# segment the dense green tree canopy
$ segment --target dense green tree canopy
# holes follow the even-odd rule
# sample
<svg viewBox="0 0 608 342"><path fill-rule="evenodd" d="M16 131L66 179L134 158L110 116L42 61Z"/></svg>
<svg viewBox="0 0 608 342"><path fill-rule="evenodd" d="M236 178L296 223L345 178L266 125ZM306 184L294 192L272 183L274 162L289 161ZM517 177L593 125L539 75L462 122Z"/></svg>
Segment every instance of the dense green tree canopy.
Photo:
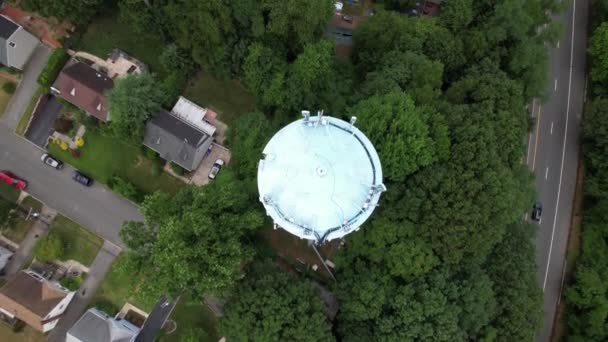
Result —
<svg viewBox="0 0 608 342"><path fill-rule="evenodd" d="M22 1L22 5L25 9L38 12L45 16L53 16L62 19L67 19L77 24L83 24L89 21L97 11L99 11L104 3L104 0L82 0L78 1L68 0L27 0Z"/></svg>
<svg viewBox="0 0 608 342"><path fill-rule="evenodd" d="M131 259L134 270L148 279L142 286L141 290L151 298L165 292L175 295L185 293L194 299L199 300L206 294L221 294L230 288L240 276L241 264L252 256L252 250L244 243L245 235L261 226L262 218L259 211L250 208L253 199L247 193L242 191L241 183L226 171L222 177L206 187L198 188L191 187L183 189L173 197L163 193L157 193L146 198L142 205L142 210L146 219L144 228L141 224L126 223L120 234L131 251L126 255Z"/></svg>
<svg viewBox="0 0 608 342"><path fill-rule="evenodd" d="M116 81L113 88L108 94L109 111L111 118L111 129L113 133L124 141L134 144L141 144L144 134L145 125L148 120L160 110L163 96L154 79L150 74L142 74L140 75L130 75L122 79Z"/></svg>
<svg viewBox="0 0 608 342"><path fill-rule="evenodd" d="M226 306L226 310L220 322L220 333L231 341L330 341L334 340L330 330L330 325L323 311L323 305L319 296L308 281L304 281L294 278L290 275L279 270L270 262L256 264L248 271L247 275L237 286Z"/></svg>

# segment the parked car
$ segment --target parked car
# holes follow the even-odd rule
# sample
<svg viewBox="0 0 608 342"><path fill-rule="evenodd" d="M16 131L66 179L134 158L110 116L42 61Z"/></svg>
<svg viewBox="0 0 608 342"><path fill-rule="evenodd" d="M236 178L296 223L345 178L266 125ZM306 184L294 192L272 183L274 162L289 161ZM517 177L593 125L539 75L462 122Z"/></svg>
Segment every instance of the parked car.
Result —
<svg viewBox="0 0 608 342"><path fill-rule="evenodd" d="M42 155L41 160L43 163L60 171L63 167L63 162L55 158L49 154L44 154Z"/></svg>
<svg viewBox="0 0 608 342"><path fill-rule="evenodd" d="M219 159L214 162L214 163L208 176L210 180L211 179L215 179L217 175L221 169L224 164L224 161L221 159Z"/></svg>
<svg viewBox="0 0 608 342"><path fill-rule="evenodd" d="M540 221L542 216L542 206L540 203L536 203L533 207L532 215L532 219L535 221Z"/></svg>
<svg viewBox="0 0 608 342"><path fill-rule="evenodd" d="M19 190L24 190L27 186L27 182L24 180L17 177L12 173L8 171L4 170L3 170L1 171L0 172L0 181L13 186Z"/></svg>
<svg viewBox="0 0 608 342"><path fill-rule="evenodd" d="M85 175L78 171L74 171L72 177L72 179L81 184L87 186L91 186L93 183L93 179Z"/></svg>

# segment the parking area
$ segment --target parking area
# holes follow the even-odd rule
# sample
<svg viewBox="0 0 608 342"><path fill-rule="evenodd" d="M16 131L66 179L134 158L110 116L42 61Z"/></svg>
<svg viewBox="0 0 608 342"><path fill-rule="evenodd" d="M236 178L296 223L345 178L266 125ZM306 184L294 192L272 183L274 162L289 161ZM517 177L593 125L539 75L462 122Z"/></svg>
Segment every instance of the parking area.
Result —
<svg viewBox="0 0 608 342"><path fill-rule="evenodd" d="M223 146L214 143L210 154L203 159L200 165L191 178L191 182L196 185L203 185L208 184L209 180L208 176L215 161L221 159L227 164L230 162L231 154L229 150ZM219 176L221 177L221 171Z"/></svg>
<svg viewBox="0 0 608 342"><path fill-rule="evenodd" d="M58 118L62 108L62 106L53 95L45 95L46 97L41 98L38 106L33 114L31 122L25 134L25 138L41 148L45 148L49 136L54 130L54 122Z"/></svg>

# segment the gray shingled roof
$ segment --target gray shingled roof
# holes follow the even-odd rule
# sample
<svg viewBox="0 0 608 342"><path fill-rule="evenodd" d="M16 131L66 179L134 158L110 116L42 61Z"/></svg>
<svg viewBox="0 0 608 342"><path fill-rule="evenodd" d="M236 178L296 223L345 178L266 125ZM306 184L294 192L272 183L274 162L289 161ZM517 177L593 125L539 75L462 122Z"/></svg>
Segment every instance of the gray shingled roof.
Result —
<svg viewBox="0 0 608 342"><path fill-rule="evenodd" d="M7 40L19 27L19 26L10 20L5 17L1 15L0 16L0 38Z"/></svg>
<svg viewBox="0 0 608 342"><path fill-rule="evenodd" d="M66 341L117 342L129 342L138 332L129 330L103 312L96 309L90 309L83 314L83 315L69 331Z"/></svg>
<svg viewBox="0 0 608 342"><path fill-rule="evenodd" d="M186 169L191 170L197 167L196 163L199 158L195 155L202 152L196 150L202 145L213 138L176 117L163 110L147 123L144 141L144 145L158 152L161 158L170 161L174 161Z"/></svg>

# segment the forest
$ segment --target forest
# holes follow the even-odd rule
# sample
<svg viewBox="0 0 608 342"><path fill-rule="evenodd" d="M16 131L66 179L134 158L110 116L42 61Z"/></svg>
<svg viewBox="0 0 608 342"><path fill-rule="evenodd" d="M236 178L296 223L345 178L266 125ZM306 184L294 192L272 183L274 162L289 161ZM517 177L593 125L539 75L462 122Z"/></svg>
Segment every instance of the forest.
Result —
<svg viewBox="0 0 608 342"><path fill-rule="evenodd" d="M531 341L540 323L542 296L535 279L534 227L521 220L534 201L533 176L522 162L525 136L530 128L527 106L532 97L542 96L547 74L547 46L554 43L560 29L551 24L551 14L560 10L559 0L448 0L436 17L408 16L399 11L408 1L379 1L378 10L354 31L354 46L349 59L336 55L335 43L322 35L335 10L332 0L263 0L215 1L119 0L120 17L138 33L158 35L194 62L199 69L220 78L240 80L255 97L257 111L240 117L229 129L228 143L234 158L222 178L207 187L186 189L173 196L160 192L146 198L141 207L147 221L126 224L120 235L129 247L127 268L146 280L140 294L154 298L160 293L183 294L196 301L208 293L226 299L226 315L220 322L220 333L231 341L324 340L359 341L469 341ZM359 118L357 125L374 142L383 164L387 192L370 221L346 239L346 249L337 254L337 283L328 285L339 301L340 309L334 322L327 320L309 279L294 278L278 271L256 245L255 232L268 223L258 202L255 175L262 148L271 135L283 125L298 118L301 109L324 109L330 116ZM606 124L606 115L601 114L588 127L590 174L606 173ZM55 0L53 6L37 0L26 1L35 8L45 6L48 14L86 21L91 5L105 6L102 0L90 0L86 6L67 0ZM582 312L595 309L605 315L605 305L596 303L594 294L573 288L570 303ZM607 269L591 264L608 260L589 253L586 268L594 272L584 281L595 282L605 293ZM597 54L607 53L608 27L596 34ZM592 193L605 194L605 176L586 183ZM580 334L588 334L592 319L572 319ZM608 68L594 68L594 82L607 82ZM593 199L600 219L608 202L600 196ZM607 108L598 94L594 110L602 114ZM598 335L605 330L605 316L597 320ZM593 236L585 239L590 244L605 244L602 240ZM582 247L594 254L600 249Z"/></svg>
<svg viewBox="0 0 608 342"><path fill-rule="evenodd" d="M604 0L593 1L591 37L589 43L589 53L591 64L589 72L591 81L588 101L584 116L582 141L585 170L583 190L583 212L580 255L576 265L574 279L566 291L565 295L567 308L566 315L568 339L574 341L598 341L608 339L608 328L606 324L608 317L608 243L608 104L608 2Z"/></svg>

